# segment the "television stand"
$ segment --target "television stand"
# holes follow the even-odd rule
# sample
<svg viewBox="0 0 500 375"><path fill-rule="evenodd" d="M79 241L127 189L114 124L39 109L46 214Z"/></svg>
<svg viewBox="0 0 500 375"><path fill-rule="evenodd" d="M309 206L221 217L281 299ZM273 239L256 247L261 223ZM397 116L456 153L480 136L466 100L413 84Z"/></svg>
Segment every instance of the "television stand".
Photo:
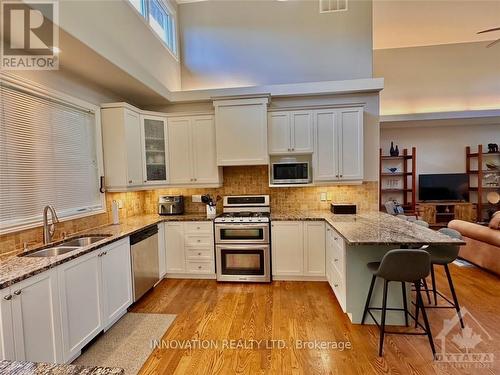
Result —
<svg viewBox="0 0 500 375"><path fill-rule="evenodd" d="M455 202L436 201L432 202L426 201L428 202L421 202L417 203L417 212L419 212L423 220L429 223L430 227L436 229L446 227L450 221L455 219L473 222L476 220L476 208L475 204L466 202L461 202L453 201Z"/></svg>

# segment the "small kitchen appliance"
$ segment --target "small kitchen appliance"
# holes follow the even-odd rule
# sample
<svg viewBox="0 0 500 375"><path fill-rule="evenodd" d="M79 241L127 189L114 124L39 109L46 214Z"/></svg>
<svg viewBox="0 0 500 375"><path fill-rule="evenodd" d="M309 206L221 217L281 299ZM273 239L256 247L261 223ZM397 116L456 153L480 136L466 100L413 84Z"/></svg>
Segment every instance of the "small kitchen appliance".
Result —
<svg viewBox="0 0 500 375"><path fill-rule="evenodd" d="M184 213L184 197L181 195L167 196L169 195L163 195L159 197L159 215L180 215Z"/></svg>

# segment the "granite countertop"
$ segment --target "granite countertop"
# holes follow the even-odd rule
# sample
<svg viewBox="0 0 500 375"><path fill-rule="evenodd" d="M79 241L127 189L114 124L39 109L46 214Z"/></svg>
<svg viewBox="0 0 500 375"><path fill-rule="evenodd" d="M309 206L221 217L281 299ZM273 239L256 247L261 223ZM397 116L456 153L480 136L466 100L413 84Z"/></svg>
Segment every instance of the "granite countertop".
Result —
<svg viewBox="0 0 500 375"><path fill-rule="evenodd" d="M124 370L120 368L96 367L87 367L70 365L66 365L43 363L39 363L15 361L0 361L0 374L32 375L109 375L120 375L124 374Z"/></svg>
<svg viewBox="0 0 500 375"><path fill-rule="evenodd" d="M328 211L290 211L288 212L272 212L271 217L273 221L288 220L324 220L329 224L341 235L348 245L393 245L402 246L407 245L420 246L428 244L451 245L465 245L464 241L454 239L438 232L398 218L383 212L370 212L351 215L336 215Z"/></svg>
<svg viewBox="0 0 500 375"><path fill-rule="evenodd" d="M47 257L26 257L14 255L10 257L0 260L0 289L3 289L13 284L61 264L71 260L130 235L152 225L166 221L210 221L205 214L186 214L182 215L162 216L153 214L151 215L139 215L122 221L117 225L110 224L73 234L71 237L79 237L86 235L108 234L110 236L89 246L83 247L59 256ZM33 252L39 250L42 248L31 249L27 252ZM61 242L59 241L45 247L51 247Z"/></svg>
<svg viewBox="0 0 500 375"><path fill-rule="evenodd" d="M464 245L463 241L454 239L430 229L412 223L381 212L372 212L353 215L335 215L328 211L288 211L286 212L272 212L271 217L272 221L288 220L292 221L301 220L324 220L329 224L341 235L348 245L392 245L401 246L408 245L419 246L428 244L453 245ZM74 234L74 237L85 235L107 234L111 236L89 246L83 247L68 253L52 257L28 257L12 256L0 261L0 289L4 288L61 264L71 260L130 235L149 226L166 221L210 221L205 214L190 214L167 216L151 215L140 215L127 219L116 225L107 225ZM46 247L56 246L57 242Z"/></svg>

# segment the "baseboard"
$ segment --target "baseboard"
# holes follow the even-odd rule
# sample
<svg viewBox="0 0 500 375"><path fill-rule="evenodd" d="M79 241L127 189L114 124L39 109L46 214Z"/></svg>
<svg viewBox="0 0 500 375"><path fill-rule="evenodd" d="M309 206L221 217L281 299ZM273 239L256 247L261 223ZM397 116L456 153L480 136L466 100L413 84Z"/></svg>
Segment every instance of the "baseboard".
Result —
<svg viewBox="0 0 500 375"><path fill-rule="evenodd" d="M171 279L216 279L216 274L185 274L179 273L181 274L167 274L164 278Z"/></svg>
<svg viewBox="0 0 500 375"><path fill-rule="evenodd" d="M274 276L273 274L272 279L274 281L327 281L326 276L309 276L289 275L278 275Z"/></svg>

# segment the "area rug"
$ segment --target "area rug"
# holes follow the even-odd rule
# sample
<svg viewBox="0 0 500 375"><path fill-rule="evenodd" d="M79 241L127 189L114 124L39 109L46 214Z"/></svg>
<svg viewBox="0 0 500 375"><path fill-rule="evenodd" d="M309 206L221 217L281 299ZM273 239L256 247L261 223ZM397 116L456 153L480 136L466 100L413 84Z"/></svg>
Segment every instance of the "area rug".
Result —
<svg viewBox="0 0 500 375"><path fill-rule="evenodd" d="M152 340L160 340L174 320L177 315L162 314L127 313L109 330L98 338L72 363L73 365L88 366L119 367L124 369L126 375L136 375L153 350Z"/></svg>

